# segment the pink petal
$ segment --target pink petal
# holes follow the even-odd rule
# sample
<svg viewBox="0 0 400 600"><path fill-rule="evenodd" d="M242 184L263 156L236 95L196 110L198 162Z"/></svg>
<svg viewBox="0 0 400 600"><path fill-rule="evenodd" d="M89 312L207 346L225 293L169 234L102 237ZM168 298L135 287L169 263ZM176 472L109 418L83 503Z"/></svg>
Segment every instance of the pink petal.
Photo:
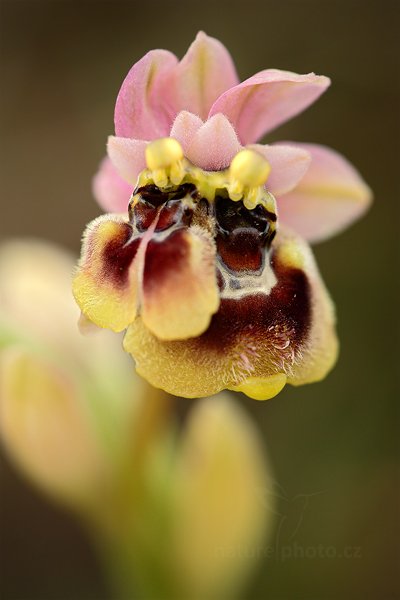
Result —
<svg viewBox="0 0 400 600"><path fill-rule="evenodd" d="M306 239L313 242L321 241L334 235L347 227L367 210L372 200L372 192L355 168L340 154L326 147L312 144L296 144L290 143L311 153L312 161L309 169L294 191L279 198L278 204L280 220L302 235Z"/></svg>
<svg viewBox="0 0 400 600"><path fill-rule="evenodd" d="M309 153L302 148L289 145L263 145L255 144L249 147L255 149L266 158L271 167L271 172L266 184L267 189L277 197L292 190L299 182L303 177L308 169L311 162L311 157Z"/></svg>
<svg viewBox="0 0 400 600"><path fill-rule="evenodd" d="M181 111L177 116L174 122L169 136L179 141L183 149L185 155L190 145L197 130L203 125L203 121L198 116L186 111Z"/></svg>
<svg viewBox="0 0 400 600"><path fill-rule="evenodd" d="M226 115L235 127L242 144L247 144L255 141L282 123L300 113L317 99L327 88L330 84L329 78L311 73L306 75L299 75L291 72L269 69L256 74L235 87L228 90L217 99L210 111L210 116L220 112Z"/></svg>
<svg viewBox="0 0 400 600"><path fill-rule="evenodd" d="M177 58L170 52L163 50L154 50L149 52L131 68L122 85L117 98L114 117L115 125L115 131L118 136L149 140L168 135L172 122L168 91L163 89L166 74L170 72L177 63Z"/></svg>
<svg viewBox="0 0 400 600"><path fill-rule="evenodd" d="M108 155L122 178L133 186L135 185L139 174L142 170L146 168L145 155L145 150L147 143L146 141L113 136L109 136L107 147Z"/></svg>
<svg viewBox="0 0 400 600"><path fill-rule="evenodd" d="M106 156L101 163L99 169L92 182L92 188L94 196L101 208L108 212L113 212L117 213L126 212L131 194L134 187L121 178L111 160Z"/></svg>
<svg viewBox="0 0 400 600"><path fill-rule="evenodd" d="M221 114L217 114L203 124L196 132L191 144L187 149L186 156L191 162L203 169L208 170L220 170L228 167L233 158L241 148L240 144L234 129L226 117Z"/></svg>
<svg viewBox="0 0 400 600"><path fill-rule="evenodd" d="M237 85L239 81L233 61L228 51L222 43L215 39L207 36L204 32L200 32L171 76L171 85L174 90L174 106L177 112L181 110L187 110L200 116L203 120L207 118L210 108L220 95L231 87Z"/></svg>

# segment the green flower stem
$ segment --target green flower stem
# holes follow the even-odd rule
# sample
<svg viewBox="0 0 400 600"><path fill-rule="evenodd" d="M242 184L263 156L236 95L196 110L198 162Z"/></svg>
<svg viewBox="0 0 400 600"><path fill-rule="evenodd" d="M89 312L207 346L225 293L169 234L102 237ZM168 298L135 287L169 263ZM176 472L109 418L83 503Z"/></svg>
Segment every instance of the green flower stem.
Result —
<svg viewBox="0 0 400 600"><path fill-rule="evenodd" d="M86 522L90 522L90 533L110 578L110 582L116 594L115 600L131 600L136 597L145 600L164 600L178 598L169 563L170 490L169 481L170 466L174 451L174 421L171 417L174 407L174 398L149 389L149 394L135 418L135 423L125 457L113 481L87 513Z"/></svg>

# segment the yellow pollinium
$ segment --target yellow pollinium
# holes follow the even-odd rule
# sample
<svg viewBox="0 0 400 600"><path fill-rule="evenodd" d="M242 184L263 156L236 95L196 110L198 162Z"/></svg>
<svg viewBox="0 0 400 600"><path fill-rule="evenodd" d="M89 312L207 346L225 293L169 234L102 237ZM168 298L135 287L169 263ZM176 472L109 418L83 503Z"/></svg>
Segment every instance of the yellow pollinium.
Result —
<svg viewBox="0 0 400 600"><path fill-rule="evenodd" d="M185 174L183 162L184 157L182 148L178 141L172 138L162 138L149 143L146 148L145 153L146 163L148 168L152 173L155 184L160 187L166 187L170 181L177 186L181 182Z"/></svg>
<svg viewBox="0 0 400 600"><path fill-rule="evenodd" d="M241 183L243 186L252 188L261 186L265 184L271 171L271 167L265 158L255 150L245 149L239 152L233 159L230 166L230 173L233 179Z"/></svg>
<svg viewBox="0 0 400 600"><path fill-rule="evenodd" d="M233 159L229 168L230 184L228 188L228 192L231 199L235 201L243 199L243 203L249 210L254 209L257 204L261 203L264 192L263 187L269 176L271 168L267 160L260 154L254 150L244 149L239 152Z"/></svg>
<svg viewBox="0 0 400 600"><path fill-rule="evenodd" d="M162 169L170 167L176 162L183 159L183 151L181 146L178 141L172 138L161 138L148 144L145 151L146 162L149 169L154 170Z"/></svg>

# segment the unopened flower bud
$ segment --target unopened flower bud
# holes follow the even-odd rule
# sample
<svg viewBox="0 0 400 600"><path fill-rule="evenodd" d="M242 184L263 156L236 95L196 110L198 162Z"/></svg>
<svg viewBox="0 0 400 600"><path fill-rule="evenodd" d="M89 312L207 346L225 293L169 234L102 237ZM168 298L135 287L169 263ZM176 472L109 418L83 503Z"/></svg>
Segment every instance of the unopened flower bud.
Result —
<svg viewBox="0 0 400 600"><path fill-rule="evenodd" d="M37 357L28 351L13 346L1 352L0 361L0 432L2 440L9 455L30 478L56 498L75 506L85 504L89 498L96 496L96 489L106 469L106 463L91 426L87 407L79 387L69 374L57 368L49 361Z"/></svg>
<svg viewBox="0 0 400 600"><path fill-rule="evenodd" d="M271 513L265 502L263 491L269 486L269 472L259 434L244 410L226 395L222 395L204 400L194 408L185 433L177 466L174 493L176 518L174 526L172 547L179 579L183 586L182 597L211 598L229 597L229 593L241 588L258 555L257 551L265 540L265 536Z"/></svg>

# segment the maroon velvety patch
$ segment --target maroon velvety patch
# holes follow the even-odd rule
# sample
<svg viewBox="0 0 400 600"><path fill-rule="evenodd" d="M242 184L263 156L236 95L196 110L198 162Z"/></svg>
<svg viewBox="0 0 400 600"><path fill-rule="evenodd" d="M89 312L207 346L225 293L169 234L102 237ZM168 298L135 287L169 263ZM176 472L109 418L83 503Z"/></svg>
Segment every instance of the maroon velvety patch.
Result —
<svg viewBox="0 0 400 600"><path fill-rule="evenodd" d="M102 251L102 276L107 279L112 281L113 284L119 287L122 287L127 283L129 268L136 255L142 237L137 237L129 241L132 235L132 228L130 224L121 224L120 230L104 247Z"/></svg>
<svg viewBox="0 0 400 600"><path fill-rule="evenodd" d="M146 251L143 282L143 288L145 293L153 290L162 285L163 281L170 276L172 272L181 270L183 272L184 267L188 260L188 254L190 250L187 235L187 230L183 228L173 232L165 239L161 241L151 240L148 245Z"/></svg>

